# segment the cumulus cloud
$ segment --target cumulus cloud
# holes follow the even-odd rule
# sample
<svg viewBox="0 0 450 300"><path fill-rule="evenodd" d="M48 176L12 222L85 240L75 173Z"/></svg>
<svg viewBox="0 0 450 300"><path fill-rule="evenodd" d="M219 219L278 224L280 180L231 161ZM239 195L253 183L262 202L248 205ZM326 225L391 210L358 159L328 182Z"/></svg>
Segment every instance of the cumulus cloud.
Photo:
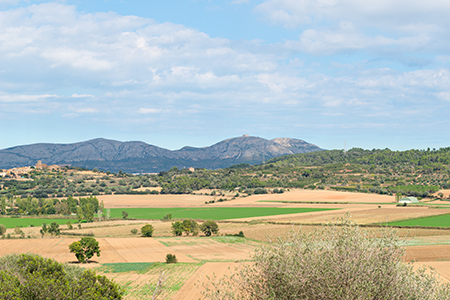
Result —
<svg viewBox="0 0 450 300"><path fill-rule="evenodd" d="M450 22L450 2L442 0L433 0L429 1L421 0L416 1L398 0L394 1L384 0L370 2L355 0L268 0L255 7L256 11L275 24L280 24L289 29L300 29L301 33L297 42L297 49L308 52L319 54L328 54L342 51L368 49L385 49L401 51L414 51L426 48L434 49L448 46L448 42L442 43L441 35L447 35Z"/></svg>
<svg viewBox="0 0 450 300"><path fill-rule="evenodd" d="M234 134L236 130L250 133L254 130L281 131L291 128L321 128L328 130L333 127L333 122L341 123L340 128L358 128L358 124L369 124L366 128L374 128L381 124L389 124L392 114L401 117L406 115L405 106L411 107L409 112L420 112L424 117L433 115L433 109L426 106L424 99L438 103L441 108L448 108L450 90L449 55L441 55L419 69L401 70L375 67L366 62L348 63L328 63L301 54L308 53L325 55L363 51L377 52L422 49L435 42L429 32L440 29L445 20L434 23L426 19L420 19L427 27L419 34L411 33L419 23L397 21L389 15L383 17L396 24L396 32L404 32L394 36L382 32L374 34L360 30L365 26L383 30L382 25L372 25L382 21L382 12L393 5L384 0L373 5L375 9L365 12L365 7L356 1L320 0L316 1L304 0L297 1L269 0L258 6L257 10L271 20L299 31L298 39L273 44L254 41L234 41L224 38L214 38L201 31L178 24L157 22L150 19L113 13L81 13L73 6L57 3L33 5L0 12L0 117L12 113L51 113L74 122L81 117L86 118L99 127L130 132L141 130L164 132L188 132L214 135L220 132L224 135ZM439 5L437 0L431 0L431 7ZM351 12L343 9L346 4Z"/></svg>
<svg viewBox="0 0 450 300"><path fill-rule="evenodd" d="M141 114L152 114L159 113L163 110L160 109L152 108L139 108L138 112Z"/></svg>

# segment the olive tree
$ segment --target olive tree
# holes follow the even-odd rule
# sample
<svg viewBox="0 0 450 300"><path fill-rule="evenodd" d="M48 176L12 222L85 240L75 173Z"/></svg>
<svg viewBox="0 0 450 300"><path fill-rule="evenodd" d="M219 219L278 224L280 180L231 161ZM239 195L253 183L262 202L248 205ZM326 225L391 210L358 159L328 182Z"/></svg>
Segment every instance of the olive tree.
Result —
<svg viewBox="0 0 450 300"><path fill-rule="evenodd" d="M435 271L422 268L414 270L412 265L403 263L404 250L401 246L401 241L393 231L384 229L377 233L364 230L345 219L338 223L328 225L311 232L292 232L287 236L260 247L253 256L254 263L241 265L234 275L217 280L217 278L211 280L212 287L205 283L203 293L207 299L309 299L313 300L358 299L450 299L450 284L440 284Z"/></svg>

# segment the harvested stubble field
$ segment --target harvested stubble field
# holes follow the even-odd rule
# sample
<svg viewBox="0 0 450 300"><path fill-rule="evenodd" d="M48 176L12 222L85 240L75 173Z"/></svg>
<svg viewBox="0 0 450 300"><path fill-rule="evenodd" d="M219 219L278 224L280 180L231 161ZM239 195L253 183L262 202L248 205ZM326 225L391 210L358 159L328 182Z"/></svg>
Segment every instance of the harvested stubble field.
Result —
<svg viewBox="0 0 450 300"><path fill-rule="evenodd" d="M257 244L251 241L235 237L201 238L174 238L161 239L151 238L97 238L101 249L101 257L94 257L92 260L99 263L156 262L164 262L167 253L175 253L179 262L221 261L247 260ZM74 254L69 253L68 245L77 240L73 238L45 238L43 239L12 239L0 240L0 256L12 253L23 253L32 252L47 257L53 258L60 262L72 262L76 260Z"/></svg>
<svg viewBox="0 0 450 300"><path fill-rule="evenodd" d="M184 286L185 282L190 280L198 269L202 267L203 263L192 263L164 264L159 263L151 264L145 264L141 263L132 265L129 269L130 264L106 264L96 269L100 274L105 275L121 285L125 290L125 299L151 299L161 273L164 273L165 282L164 283L165 287L158 299L172 299L179 290ZM193 298L183 298L186 299L195 299ZM132 270L137 268L139 270Z"/></svg>
<svg viewBox="0 0 450 300"><path fill-rule="evenodd" d="M392 223L392 221L441 215L448 214L450 210L444 209L430 209L426 207L409 207L381 206L381 207L370 205L350 205L339 210L318 212L316 213L310 213L299 215L281 215L265 218L268 221L283 222L287 221L306 224L323 223L329 222L337 218L342 218L348 213L353 221L359 224L386 224L386 222L392 225L398 225L401 223ZM404 225L409 225L405 223Z"/></svg>

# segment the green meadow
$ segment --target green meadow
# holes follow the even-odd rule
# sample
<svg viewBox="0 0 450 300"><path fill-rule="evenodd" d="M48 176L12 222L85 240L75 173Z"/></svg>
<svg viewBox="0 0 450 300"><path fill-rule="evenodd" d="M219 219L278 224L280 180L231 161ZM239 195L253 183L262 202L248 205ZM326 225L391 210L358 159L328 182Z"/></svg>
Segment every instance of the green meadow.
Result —
<svg viewBox="0 0 450 300"><path fill-rule="evenodd" d="M14 218L2 217L4 218L0 218L0 224L2 224L6 226L6 228L15 228L16 226L23 227L27 227L31 226L38 227L42 226L43 223L50 224L53 222L55 222L60 225L65 224L69 221L72 223L74 223L78 221L74 219L67 219L45 218Z"/></svg>
<svg viewBox="0 0 450 300"><path fill-rule="evenodd" d="M434 227L450 227L450 214L445 214L443 215L428 217L413 219L402 221L394 222L390 222L389 225L396 226L413 226Z"/></svg>
<svg viewBox="0 0 450 300"><path fill-rule="evenodd" d="M111 209L111 217L116 218L122 218L122 211L125 211L129 214L127 218L142 219L161 219L166 215L171 214L173 219L192 219L215 220L236 219L243 218L269 216L277 215L303 213L330 210L334 209L312 208L288 208L266 207L219 207L197 208L182 208L179 207L175 208L123 208Z"/></svg>

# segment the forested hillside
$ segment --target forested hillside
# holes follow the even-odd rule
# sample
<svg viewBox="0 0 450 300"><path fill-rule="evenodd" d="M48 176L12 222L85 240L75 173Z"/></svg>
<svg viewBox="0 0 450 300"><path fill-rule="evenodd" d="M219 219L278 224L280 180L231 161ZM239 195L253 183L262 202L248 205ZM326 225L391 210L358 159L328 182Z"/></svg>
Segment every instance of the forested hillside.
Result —
<svg viewBox="0 0 450 300"><path fill-rule="evenodd" d="M434 150L414 150L404 151L352 149L346 152L339 150L323 151L291 155L273 159L264 164L256 165L241 164L218 170L197 169L193 170L173 168L160 173L134 176L123 172L113 173L96 170L92 171L67 167L58 171L34 170L23 180L15 180L6 177L0 180L0 196L10 197L28 197L43 198L98 195L105 194L171 194L198 193L201 189L203 193L239 196L256 193L278 193L291 188L328 189L369 193L389 194L400 193L411 196L426 197L442 188L450 188L450 148Z"/></svg>

